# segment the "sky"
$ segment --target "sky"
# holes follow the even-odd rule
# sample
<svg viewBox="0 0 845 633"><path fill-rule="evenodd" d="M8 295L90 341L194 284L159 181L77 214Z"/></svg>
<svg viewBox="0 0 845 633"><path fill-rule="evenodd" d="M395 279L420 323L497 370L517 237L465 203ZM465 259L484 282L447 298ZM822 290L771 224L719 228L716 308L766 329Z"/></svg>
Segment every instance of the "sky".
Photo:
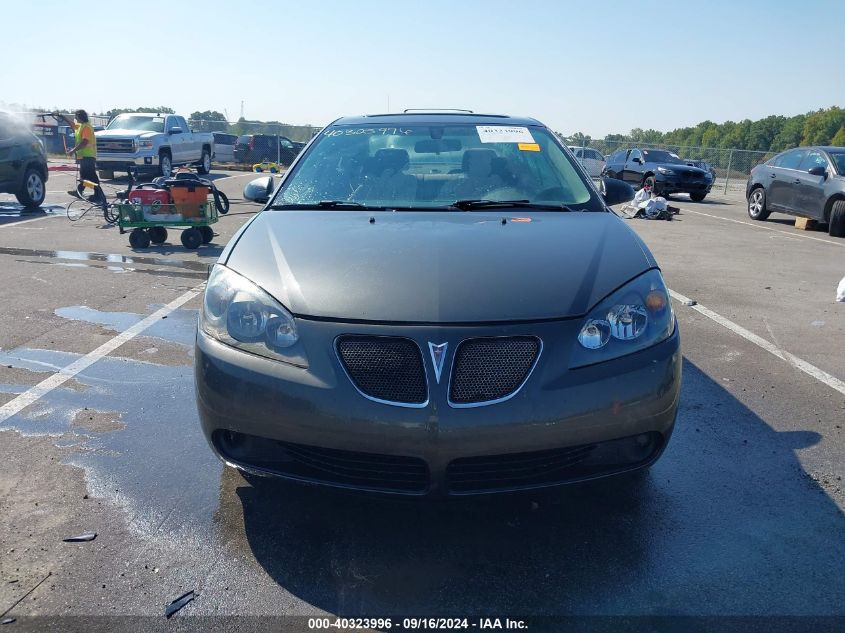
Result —
<svg viewBox="0 0 845 633"><path fill-rule="evenodd" d="M836 105L845 106L845 78L841 38L833 35L845 21L845 2L838 0L684 0L518 1L477 0L237 1L149 0L113 3L0 0L0 29L4 59L0 68L0 107L11 109L11 104L102 112L114 107L167 106L186 116L195 111L218 110L234 122L242 112L246 118L323 126L340 116L400 111L406 108L462 108L480 112L530 116L565 134L582 132L597 138L638 128L666 131L704 121L755 119L774 114L793 115Z"/></svg>

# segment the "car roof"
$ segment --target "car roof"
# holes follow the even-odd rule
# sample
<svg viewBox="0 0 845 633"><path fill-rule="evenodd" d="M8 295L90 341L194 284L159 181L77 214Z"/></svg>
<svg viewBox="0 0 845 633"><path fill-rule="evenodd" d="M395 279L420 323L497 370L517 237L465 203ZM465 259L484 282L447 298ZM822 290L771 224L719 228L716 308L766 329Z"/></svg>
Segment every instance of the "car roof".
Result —
<svg viewBox="0 0 845 633"><path fill-rule="evenodd" d="M332 125L395 125L429 123L493 125L538 126L544 125L535 119L527 117L517 117L499 114L483 114L468 112L431 111L422 111L420 112L386 113L342 117L333 122Z"/></svg>

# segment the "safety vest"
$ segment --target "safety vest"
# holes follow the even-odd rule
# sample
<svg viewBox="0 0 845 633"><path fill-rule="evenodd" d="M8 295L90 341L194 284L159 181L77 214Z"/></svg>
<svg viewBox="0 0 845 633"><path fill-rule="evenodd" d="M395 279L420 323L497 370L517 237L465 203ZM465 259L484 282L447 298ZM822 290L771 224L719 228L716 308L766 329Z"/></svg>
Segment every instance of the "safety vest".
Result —
<svg viewBox="0 0 845 633"><path fill-rule="evenodd" d="M88 139L88 144L83 148L78 150L76 154L78 158L86 158L84 157L96 158L96 143L95 134L92 125L89 123L80 123L75 126L75 140L77 146L84 139Z"/></svg>

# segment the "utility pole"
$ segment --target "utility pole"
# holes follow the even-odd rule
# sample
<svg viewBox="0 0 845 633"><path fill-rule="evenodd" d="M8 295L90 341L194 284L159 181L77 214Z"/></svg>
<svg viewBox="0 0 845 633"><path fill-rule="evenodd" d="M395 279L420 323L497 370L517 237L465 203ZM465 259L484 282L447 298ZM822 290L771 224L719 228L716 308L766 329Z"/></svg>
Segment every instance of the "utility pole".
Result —
<svg viewBox="0 0 845 633"><path fill-rule="evenodd" d="M240 114L240 118L243 119L244 117L244 102L245 101L241 100Z"/></svg>

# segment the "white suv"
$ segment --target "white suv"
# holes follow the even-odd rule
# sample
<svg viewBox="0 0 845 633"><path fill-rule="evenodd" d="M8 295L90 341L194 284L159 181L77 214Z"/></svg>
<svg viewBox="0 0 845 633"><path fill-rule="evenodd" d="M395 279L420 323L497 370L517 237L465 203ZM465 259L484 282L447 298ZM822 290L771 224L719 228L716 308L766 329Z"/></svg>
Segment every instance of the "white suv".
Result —
<svg viewBox="0 0 845 633"><path fill-rule="evenodd" d="M570 149L585 168L589 176L595 178L600 177L606 165L605 157L597 150L590 148L585 148L578 146L569 146Z"/></svg>

